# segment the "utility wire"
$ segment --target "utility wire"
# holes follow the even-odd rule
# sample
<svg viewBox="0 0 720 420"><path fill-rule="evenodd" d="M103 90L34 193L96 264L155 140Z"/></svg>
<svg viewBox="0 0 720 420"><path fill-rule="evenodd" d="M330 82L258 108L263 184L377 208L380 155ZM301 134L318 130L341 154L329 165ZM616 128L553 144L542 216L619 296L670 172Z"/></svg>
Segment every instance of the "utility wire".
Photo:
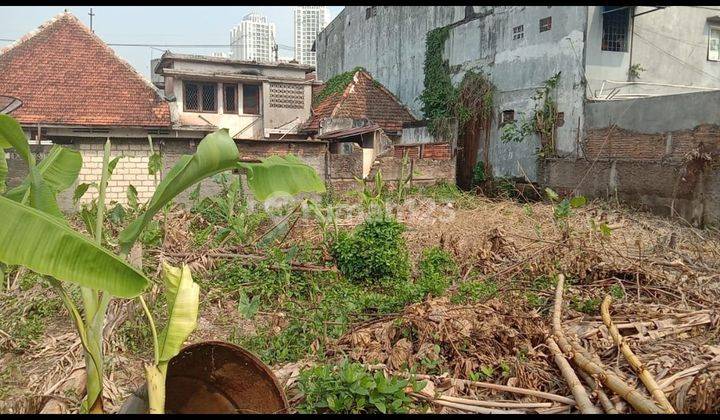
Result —
<svg viewBox="0 0 720 420"><path fill-rule="evenodd" d="M147 47L184 48L229 48L233 45L225 44L183 44L141 43L105 43L110 46L133 47ZM290 50L294 50L294 48L290 46L278 44L278 48ZM0 38L0 41L11 42L15 42L17 39Z"/></svg>
<svg viewBox="0 0 720 420"><path fill-rule="evenodd" d="M646 38L636 33L635 34L636 36L642 39L650 45L656 49L673 58L677 61L689 68L706 75L716 80L720 81L720 78L703 70L693 66L688 63L682 59L663 49L659 47L650 41Z"/></svg>

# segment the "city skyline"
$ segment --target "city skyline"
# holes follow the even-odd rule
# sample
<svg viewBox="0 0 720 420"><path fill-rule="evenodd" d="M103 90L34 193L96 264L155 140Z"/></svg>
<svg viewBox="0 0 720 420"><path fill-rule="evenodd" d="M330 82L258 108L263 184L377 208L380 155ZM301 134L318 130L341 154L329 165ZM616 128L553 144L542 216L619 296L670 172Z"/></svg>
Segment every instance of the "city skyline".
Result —
<svg viewBox="0 0 720 420"><path fill-rule="evenodd" d="M251 12L243 17L242 21L237 25L231 29L231 57L236 59L263 62L275 61L276 33L276 29L275 24L259 13Z"/></svg>

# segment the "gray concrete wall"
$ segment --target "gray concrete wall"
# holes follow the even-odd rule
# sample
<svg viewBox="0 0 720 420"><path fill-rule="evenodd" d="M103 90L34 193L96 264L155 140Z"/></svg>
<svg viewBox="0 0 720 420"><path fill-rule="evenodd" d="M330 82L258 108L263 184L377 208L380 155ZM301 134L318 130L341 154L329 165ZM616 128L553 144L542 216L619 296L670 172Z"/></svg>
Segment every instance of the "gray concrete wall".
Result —
<svg viewBox="0 0 720 420"><path fill-rule="evenodd" d="M591 102L587 103L585 110L585 121L587 129L601 129L615 124L618 128L643 133L660 133L681 130L691 130L698 126L706 124L720 124L720 91L712 91L670 95L632 100Z"/></svg>
<svg viewBox="0 0 720 420"><path fill-rule="evenodd" d="M710 27L720 25L708 22L707 17L720 15L719 11L696 7L678 6L669 6L664 9L639 16L631 20L630 27L632 34L627 52L601 51L602 27L601 6L589 6L586 58L588 84L591 92L599 93L603 80L620 81L631 81L628 72L630 65L639 64L645 69L635 81L642 83L629 85L606 83L601 96L606 97L612 88L621 87L620 94L642 94L647 95L670 94L698 91L688 87L662 85L680 85L698 87L720 88L720 61L708 61L708 39ZM652 10L654 7L638 6L633 13L638 14ZM643 83L652 83L657 85L647 85Z"/></svg>
<svg viewBox="0 0 720 420"><path fill-rule="evenodd" d="M565 113L565 125L557 129L557 149L560 154L571 154L577 151L578 123L582 124L583 102L582 63L587 7L513 6L472 6L477 17L465 20L466 7L378 7L377 16L365 19L365 6L352 6L346 8L318 37L318 72L321 80L362 65L410 108L417 117L421 116L421 104L417 99L424 87L424 66L427 31L454 23L443 55L456 70L452 80L458 84L467 70L485 70L499 90L495 100L495 115L505 109L514 109L517 115L530 112L535 108L531 97L542 83L561 70L562 75L557 92L559 111ZM495 120L490 133L490 158L494 176L523 177L526 173L531 180L537 179L537 161L535 153L540 141L535 135L518 144L506 144L499 141L500 131ZM539 33L539 19L552 16L552 30ZM513 41L512 28L521 24L525 26L523 39Z"/></svg>

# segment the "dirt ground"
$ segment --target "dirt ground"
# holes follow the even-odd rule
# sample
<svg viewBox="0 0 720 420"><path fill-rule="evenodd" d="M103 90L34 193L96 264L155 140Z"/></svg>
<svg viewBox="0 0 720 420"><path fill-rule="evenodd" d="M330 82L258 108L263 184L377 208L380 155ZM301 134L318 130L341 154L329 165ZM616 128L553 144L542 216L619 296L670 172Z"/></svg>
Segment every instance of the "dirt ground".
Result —
<svg viewBox="0 0 720 420"><path fill-rule="evenodd" d="M474 197L459 203L434 202L426 199L409 200L397 210L397 218L407 225L406 238L412 260L417 261L425 248L436 244L450 251L458 262L462 281L483 280L492 290L488 299L456 304L444 296L406 307L401 313L357 324L326 353L331 359L341 354L380 369L401 374L419 366L432 387L430 399L450 401L454 398L513 402L521 412L574 412L567 403L477 385L487 383L540 391L572 399L571 392L545 343L552 331L551 316L555 293L554 273L564 273L567 278L563 302L562 323L566 334L592 353L612 372L647 395L636 374L616 347L596 308L606 295L614 295L610 311L614 323L678 412L713 413L720 412L720 257L720 235L716 229L697 229L678 222L593 201L572 213L565 229L553 219L553 205ZM44 334L22 346L14 340L12 332L0 330L0 413L76 412L82 391L84 363L81 346L63 308L46 322ZM141 353L129 343L115 340L113 334L140 316L132 302L113 301L109 311L105 348L107 359L105 406L110 413L116 411L131 391L143 383ZM242 319L235 301L203 298L198 326L189 341L226 340L231 331L250 333L259 325L282 325L273 314L262 314L253 322ZM292 401L295 394L294 381L300 368L313 363L310 359L272 367ZM33 287L24 291L17 287L2 293L5 307L32 294L42 299L57 299L50 291ZM292 230L290 238L321 238L313 222L303 220ZM605 389L614 406L621 412L633 412L624 400ZM433 412L466 412L449 404L438 403L428 405ZM165 246L177 250L185 239L181 235L167 239ZM340 222L343 227L357 224L361 219L350 217ZM211 266L213 261L204 260L198 265Z"/></svg>

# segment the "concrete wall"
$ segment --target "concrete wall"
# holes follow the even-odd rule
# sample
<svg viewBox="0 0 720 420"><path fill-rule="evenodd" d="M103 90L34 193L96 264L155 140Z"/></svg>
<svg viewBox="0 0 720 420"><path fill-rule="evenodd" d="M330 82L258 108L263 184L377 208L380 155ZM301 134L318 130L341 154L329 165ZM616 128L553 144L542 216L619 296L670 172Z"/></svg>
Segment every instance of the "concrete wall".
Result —
<svg viewBox="0 0 720 420"><path fill-rule="evenodd" d="M720 92L682 94L622 101L591 102L586 105L587 132L581 143L584 159L551 159L545 162L542 183L560 191L575 192L592 197L606 197L619 200L664 215L679 215L695 225L717 223L720 216L720 175L716 163L720 154ZM708 166L691 156L703 155L710 159Z"/></svg>
<svg viewBox="0 0 720 420"><path fill-rule="evenodd" d="M698 91L688 87L653 85L646 85L643 83L682 85L696 87L720 88L720 62L708 60L708 38L711 25L720 26L707 21L707 17L718 16L720 12L697 7L673 6L639 16L631 20L630 27L632 34L627 52L601 51L602 27L601 6L589 6L586 56L588 85L591 92L599 93L603 80L618 81L630 81L628 70L631 65L638 64L645 69L637 80L638 84L618 84L606 83L601 96L605 98L612 88L621 87L620 94L641 94L645 95L672 94ZM654 7L638 6L633 13L638 14L652 10Z"/></svg>
<svg viewBox="0 0 720 420"><path fill-rule="evenodd" d="M325 80L340 72L363 66L391 91L419 117L421 105L416 99L423 89L426 33L432 29L453 24L443 55L455 71L453 81L458 84L467 70L485 70L499 90L495 98L495 115L506 109L514 109L517 115L530 112L535 108L531 97L542 83L558 72L563 72L557 91L558 110L565 113L565 124L557 131L557 149L560 154L576 153L579 129L582 125L583 101L582 62L587 13L587 7L515 6L472 6L473 16L466 20L466 6L406 7L378 7L376 16L365 19L365 6L346 7L318 37L318 75ZM491 129L489 154L494 176L522 177L524 172L533 180L537 179L537 162L535 151L539 144L537 137L532 136L522 143L505 144L499 141L500 131L496 120ZM552 16L552 30L539 33L539 19ZM524 25L524 38L513 41L512 28L519 25ZM478 156L485 155L482 146Z"/></svg>

